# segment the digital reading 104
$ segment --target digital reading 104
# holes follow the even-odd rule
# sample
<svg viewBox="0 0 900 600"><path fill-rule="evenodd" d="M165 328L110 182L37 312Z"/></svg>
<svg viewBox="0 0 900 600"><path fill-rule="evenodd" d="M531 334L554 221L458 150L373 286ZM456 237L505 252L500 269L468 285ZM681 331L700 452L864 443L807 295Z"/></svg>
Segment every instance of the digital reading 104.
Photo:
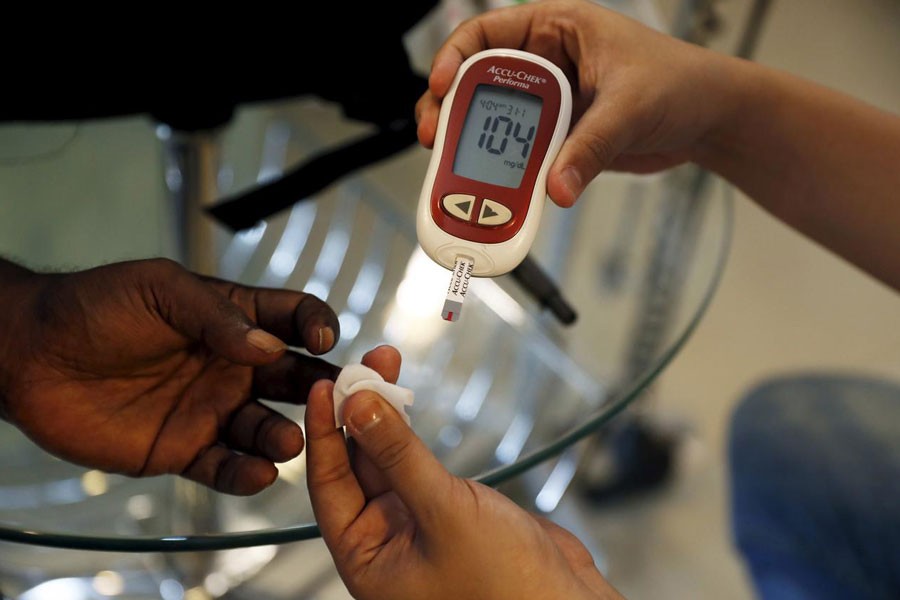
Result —
<svg viewBox="0 0 900 600"><path fill-rule="evenodd" d="M518 188L524 174L541 115L542 101L540 97L514 89L482 84L477 86L464 123L453 165L453 173L477 181L513 188Z"/></svg>

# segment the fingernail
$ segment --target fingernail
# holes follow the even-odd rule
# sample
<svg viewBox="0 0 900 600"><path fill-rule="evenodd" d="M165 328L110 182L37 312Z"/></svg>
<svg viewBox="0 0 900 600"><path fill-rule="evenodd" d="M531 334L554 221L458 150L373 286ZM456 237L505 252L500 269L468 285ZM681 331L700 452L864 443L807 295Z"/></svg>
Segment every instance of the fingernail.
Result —
<svg viewBox="0 0 900 600"><path fill-rule="evenodd" d="M329 327L323 327L318 330L318 352L324 352L330 349L334 343L334 331Z"/></svg>
<svg viewBox="0 0 900 600"><path fill-rule="evenodd" d="M351 430L357 433L363 433L369 431L380 423L384 414L380 401L373 395L367 394L365 400L359 401L353 411L348 417L347 420Z"/></svg>
<svg viewBox="0 0 900 600"><path fill-rule="evenodd" d="M246 336L247 342L253 346L265 352L270 354L282 351L287 348L286 344L278 338L259 328L254 328L249 331Z"/></svg>
<svg viewBox="0 0 900 600"><path fill-rule="evenodd" d="M570 166L565 168L560 175L560 179L563 185L571 195L573 201L578 198L582 190L582 180L580 175L574 166Z"/></svg>

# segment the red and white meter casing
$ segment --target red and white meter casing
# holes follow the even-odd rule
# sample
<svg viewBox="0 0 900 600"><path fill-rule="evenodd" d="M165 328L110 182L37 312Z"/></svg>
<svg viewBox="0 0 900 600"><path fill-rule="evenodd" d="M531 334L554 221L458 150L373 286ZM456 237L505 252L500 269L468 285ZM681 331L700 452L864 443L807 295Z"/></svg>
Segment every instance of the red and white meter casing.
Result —
<svg viewBox="0 0 900 600"><path fill-rule="evenodd" d="M494 49L476 53L462 64L441 107L433 151L420 197L417 214L417 236L422 249L437 263L452 270L457 257L466 257L475 263L471 275L486 277L502 275L512 270L525 258L535 238L546 196L546 176L568 132L572 107L570 84L560 69L544 58L522 51L510 49Z"/></svg>

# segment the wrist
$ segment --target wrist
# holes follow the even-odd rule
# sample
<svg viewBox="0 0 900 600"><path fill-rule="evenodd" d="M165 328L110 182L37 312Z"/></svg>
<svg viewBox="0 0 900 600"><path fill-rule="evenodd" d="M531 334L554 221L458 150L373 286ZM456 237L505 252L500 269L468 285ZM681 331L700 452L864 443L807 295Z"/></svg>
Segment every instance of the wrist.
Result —
<svg viewBox="0 0 900 600"><path fill-rule="evenodd" d="M730 164L741 162L748 149L746 136L747 128L758 126L754 123L756 110L763 102L759 96L766 87L763 81L764 69L754 63L746 60L715 53L710 73L716 82L716 89L714 106L715 111L706 134L697 141L692 157L693 162L722 176L728 173Z"/></svg>

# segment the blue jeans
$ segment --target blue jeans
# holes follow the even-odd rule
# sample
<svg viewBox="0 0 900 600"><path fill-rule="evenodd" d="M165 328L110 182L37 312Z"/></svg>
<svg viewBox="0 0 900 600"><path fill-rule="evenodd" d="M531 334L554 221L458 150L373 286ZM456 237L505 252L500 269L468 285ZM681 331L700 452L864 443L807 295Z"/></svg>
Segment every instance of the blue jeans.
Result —
<svg viewBox="0 0 900 600"><path fill-rule="evenodd" d="M733 417L729 450L731 470L733 528L736 544L746 560L759 597L769 600L900 598L900 386L883 381L834 375L811 375L781 378L761 384L742 400Z"/></svg>

